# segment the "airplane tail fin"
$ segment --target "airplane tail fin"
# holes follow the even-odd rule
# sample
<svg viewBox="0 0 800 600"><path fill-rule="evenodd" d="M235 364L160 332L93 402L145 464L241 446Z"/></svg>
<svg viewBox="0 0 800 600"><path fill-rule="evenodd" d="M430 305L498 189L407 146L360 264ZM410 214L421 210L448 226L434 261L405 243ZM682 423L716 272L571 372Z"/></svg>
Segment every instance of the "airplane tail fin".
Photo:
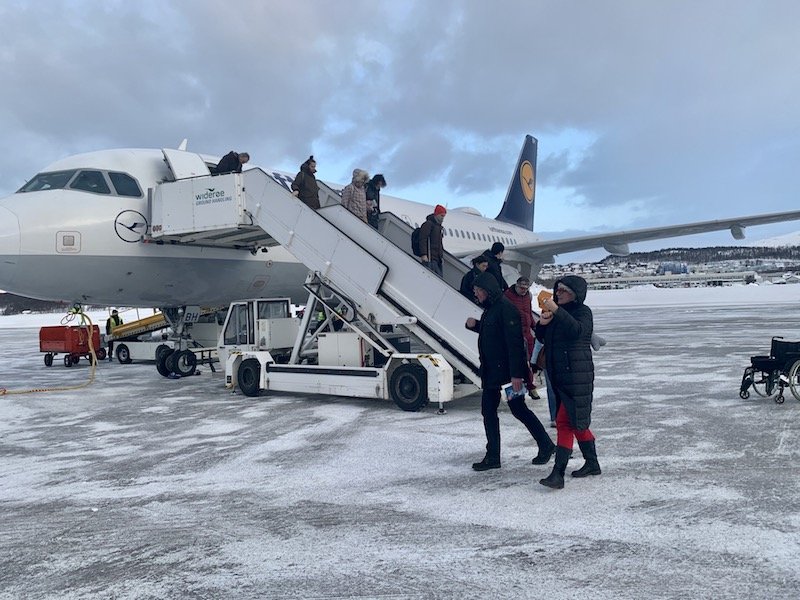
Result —
<svg viewBox="0 0 800 600"><path fill-rule="evenodd" d="M504 203L496 220L519 226L529 230L533 230L533 223L535 199L536 166L538 141L530 135L526 136Z"/></svg>

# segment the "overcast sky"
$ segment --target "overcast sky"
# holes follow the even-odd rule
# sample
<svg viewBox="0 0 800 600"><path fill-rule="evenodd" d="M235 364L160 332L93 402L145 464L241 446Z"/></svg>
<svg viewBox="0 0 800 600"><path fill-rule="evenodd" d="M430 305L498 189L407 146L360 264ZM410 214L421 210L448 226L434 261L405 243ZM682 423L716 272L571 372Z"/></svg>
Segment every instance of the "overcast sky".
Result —
<svg viewBox="0 0 800 600"><path fill-rule="evenodd" d="M538 1L534 0L338 1L31 1L0 0L0 132L0 192L11 192L52 161L74 153L114 147L175 147L187 137L190 150L220 155L232 149L249 151L255 164L293 171L313 152L322 179L346 183L354 166L386 174L389 194L451 207L470 205L493 217L500 209L525 133L540 139L535 229L543 232L604 231L797 209L800 105L800 3L795 1L683 0ZM797 223L750 229L751 240L800 229ZM681 238L683 244L734 243L728 234Z"/></svg>

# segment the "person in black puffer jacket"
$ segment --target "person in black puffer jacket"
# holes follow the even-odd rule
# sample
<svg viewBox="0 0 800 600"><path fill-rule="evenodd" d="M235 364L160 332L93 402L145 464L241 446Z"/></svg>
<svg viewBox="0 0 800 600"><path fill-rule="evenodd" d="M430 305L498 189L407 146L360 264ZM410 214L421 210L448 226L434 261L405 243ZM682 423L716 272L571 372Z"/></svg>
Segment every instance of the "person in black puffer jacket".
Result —
<svg viewBox="0 0 800 600"><path fill-rule="evenodd" d="M500 435L498 409L501 399L501 387L510 380L516 394L507 401L512 414L525 425L537 443L539 450L537 457L533 460L534 464L546 464L555 450L555 446L537 417L525 404L523 381L528 366L518 309L503 295L495 276L487 271L476 275L474 282L474 293L484 311L480 320L469 318L466 322L466 328L479 332L478 343L482 392L481 408L487 440L485 457L482 461L473 464L472 468L477 471L500 468Z"/></svg>
<svg viewBox="0 0 800 600"><path fill-rule="evenodd" d="M558 490L564 487L564 474L576 437L586 462L582 468L572 472L572 477L583 477L601 474L595 447L595 438L590 429L594 375L591 345L593 330L593 317L591 309L584 304L587 292L587 283L583 278L576 276L565 276L554 283L554 297L543 301L543 311L540 320L535 329L537 339L544 343L548 378L556 397L557 448L554 469L547 478L540 480L541 484Z"/></svg>

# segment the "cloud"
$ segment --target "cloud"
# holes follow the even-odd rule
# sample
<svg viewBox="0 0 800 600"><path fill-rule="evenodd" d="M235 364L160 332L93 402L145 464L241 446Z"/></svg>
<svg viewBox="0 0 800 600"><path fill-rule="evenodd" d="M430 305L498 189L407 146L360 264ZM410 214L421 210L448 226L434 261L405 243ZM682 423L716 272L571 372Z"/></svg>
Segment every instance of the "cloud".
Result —
<svg viewBox="0 0 800 600"><path fill-rule="evenodd" d="M330 156L319 156L321 166L337 163L337 175L357 166L386 173L394 193L427 185L437 197L464 195L481 203L484 212L496 212L525 133L539 137L539 205L555 199L590 208L604 226L603 216L636 206L627 225L650 225L793 208L796 202L794 171L800 149L798 138L800 80L794 77L800 5L778 0L759 7L746 0L660 3L619 0L571 3L523 0L410 2L352 0L344 4L318 1L221 3L207 1L119 2L65 1L0 4L0 71L3 77L0 120L6 151L0 158L0 190L11 191L44 165L67 154L104 147L173 146L186 136L192 149L211 154L246 148L258 164L295 167L311 153L323 148Z"/></svg>

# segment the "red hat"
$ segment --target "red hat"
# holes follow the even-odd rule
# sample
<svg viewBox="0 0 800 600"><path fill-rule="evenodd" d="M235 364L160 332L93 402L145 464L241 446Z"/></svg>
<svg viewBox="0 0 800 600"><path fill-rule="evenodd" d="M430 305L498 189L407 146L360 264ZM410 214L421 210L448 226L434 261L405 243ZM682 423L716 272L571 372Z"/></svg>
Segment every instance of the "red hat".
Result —
<svg viewBox="0 0 800 600"><path fill-rule="evenodd" d="M441 205L437 204L435 208L433 213L435 216L440 215L446 215L447 211L445 207Z"/></svg>

